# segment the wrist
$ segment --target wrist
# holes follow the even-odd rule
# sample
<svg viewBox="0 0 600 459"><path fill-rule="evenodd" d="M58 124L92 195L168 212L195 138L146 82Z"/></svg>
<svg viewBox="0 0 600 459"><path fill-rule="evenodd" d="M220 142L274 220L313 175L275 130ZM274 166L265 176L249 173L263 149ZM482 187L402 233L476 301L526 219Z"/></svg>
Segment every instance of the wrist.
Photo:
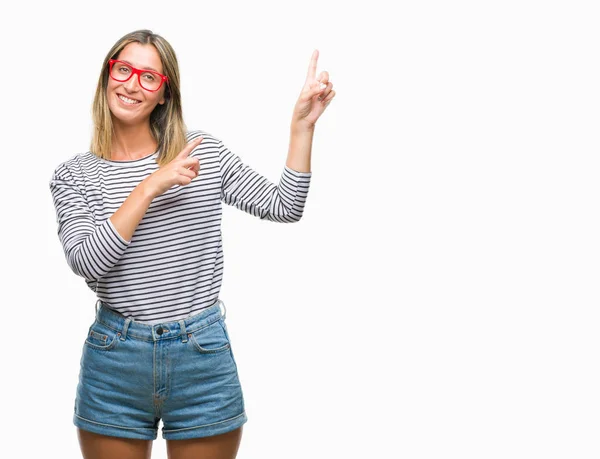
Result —
<svg viewBox="0 0 600 459"><path fill-rule="evenodd" d="M292 121L291 125L290 126L290 131L294 134L313 134L315 129L315 124L308 123L304 121Z"/></svg>
<svg viewBox="0 0 600 459"><path fill-rule="evenodd" d="M138 192L144 200L151 202L156 196L154 189L153 189L149 180L150 176L140 182L136 188Z"/></svg>

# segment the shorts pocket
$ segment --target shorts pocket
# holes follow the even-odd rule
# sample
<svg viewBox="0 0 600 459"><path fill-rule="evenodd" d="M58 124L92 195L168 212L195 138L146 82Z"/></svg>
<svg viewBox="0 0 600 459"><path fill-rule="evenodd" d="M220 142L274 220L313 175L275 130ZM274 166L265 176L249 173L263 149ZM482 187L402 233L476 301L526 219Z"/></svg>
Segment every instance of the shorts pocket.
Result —
<svg viewBox="0 0 600 459"><path fill-rule="evenodd" d="M97 320L92 324L89 328L87 337L85 341L85 345L94 349L107 351L112 349L117 343L121 334L121 333L105 325Z"/></svg>
<svg viewBox="0 0 600 459"><path fill-rule="evenodd" d="M203 354L213 354L223 352L230 349L230 344L228 336L221 323L222 317L208 325L188 334L191 344L192 342L197 351Z"/></svg>

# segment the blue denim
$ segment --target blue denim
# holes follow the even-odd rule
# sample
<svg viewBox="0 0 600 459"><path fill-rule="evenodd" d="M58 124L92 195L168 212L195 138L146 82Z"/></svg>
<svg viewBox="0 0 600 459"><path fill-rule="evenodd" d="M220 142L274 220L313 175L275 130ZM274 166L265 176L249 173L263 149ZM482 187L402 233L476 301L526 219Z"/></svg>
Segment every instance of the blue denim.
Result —
<svg viewBox="0 0 600 459"><path fill-rule="evenodd" d="M74 410L73 423L82 429L105 435L129 438L155 440L157 436L159 419L163 420L162 435L163 439L184 439L216 435L236 429L247 421L242 390L225 320L226 308L221 300L196 314L181 320L152 325L141 323L124 316L99 300L96 304L96 317L88 332L83 348ZM220 304L225 308L222 314Z"/></svg>

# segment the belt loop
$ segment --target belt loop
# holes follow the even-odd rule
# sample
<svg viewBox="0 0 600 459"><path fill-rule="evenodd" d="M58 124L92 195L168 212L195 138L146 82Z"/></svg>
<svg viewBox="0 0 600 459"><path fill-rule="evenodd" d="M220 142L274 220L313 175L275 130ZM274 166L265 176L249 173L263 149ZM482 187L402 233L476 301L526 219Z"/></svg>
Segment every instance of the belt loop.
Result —
<svg viewBox="0 0 600 459"><path fill-rule="evenodd" d="M225 303L221 300L219 298L218 302L222 304L224 309L224 312L222 312L222 319L224 320L226 316L226 308Z"/></svg>
<svg viewBox="0 0 600 459"><path fill-rule="evenodd" d="M183 343L187 343L188 339L186 329L185 322L182 318L179 322L181 330L182 341Z"/></svg>
<svg viewBox="0 0 600 459"><path fill-rule="evenodd" d="M126 318L124 325L122 334L120 338L121 341L125 341L126 339L127 332L130 322L131 324L132 319L130 318Z"/></svg>
<svg viewBox="0 0 600 459"><path fill-rule="evenodd" d="M95 307L95 312L97 316L98 310L98 304L100 301L100 300L99 298L96 302Z"/></svg>

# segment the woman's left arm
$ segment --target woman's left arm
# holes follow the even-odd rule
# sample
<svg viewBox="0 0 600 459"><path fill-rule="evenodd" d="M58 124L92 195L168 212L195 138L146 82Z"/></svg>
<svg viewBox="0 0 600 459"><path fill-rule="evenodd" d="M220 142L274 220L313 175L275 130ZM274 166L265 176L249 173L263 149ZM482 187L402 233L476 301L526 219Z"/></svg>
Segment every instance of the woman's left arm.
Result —
<svg viewBox="0 0 600 459"><path fill-rule="evenodd" d="M317 62L319 54L318 50L314 50L309 66L305 83L294 109L290 131L290 143L286 165L293 170L300 172L310 172L311 152L314 129L317 121L336 94L332 89L333 85L329 79L329 73L323 70L316 79Z"/></svg>
<svg viewBox="0 0 600 459"><path fill-rule="evenodd" d="M218 139L219 162L221 174L221 199L226 203L262 219L278 222L296 222L301 219L306 201L311 177L310 160L313 135L316 122L335 95L327 72L320 72L319 79L315 78L318 55L318 50L314 50L310 63L305 84L294 108L290 132L290 142L287 160L278 185L276 185L244 163L237 155L233 153Z"/></svg>

